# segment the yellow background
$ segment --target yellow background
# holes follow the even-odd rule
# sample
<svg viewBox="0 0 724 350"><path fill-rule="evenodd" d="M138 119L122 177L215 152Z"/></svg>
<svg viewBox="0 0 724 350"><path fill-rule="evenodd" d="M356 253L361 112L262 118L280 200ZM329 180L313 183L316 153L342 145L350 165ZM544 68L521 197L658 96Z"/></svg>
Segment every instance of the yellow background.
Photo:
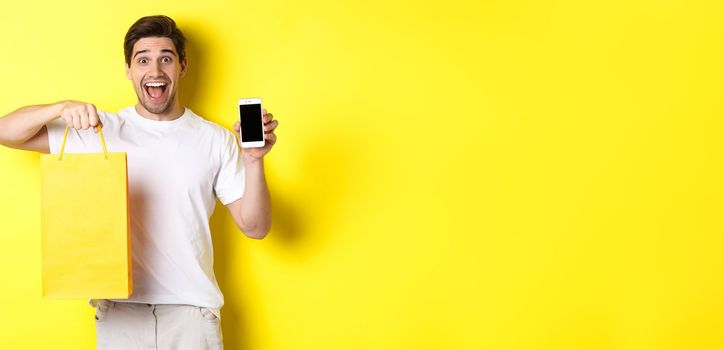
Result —
<svg viewBox="0 0 724 350"><path fill-rule="evenodd" d="M274 203L274 226L267 240L253 241L236 232L227 211L219 206L212 220L216 250L216 272L227 301L222 314L227 349L724 349L724 266L722 154L723 11L716 1L378 1L271 1L230 1L6 2L0 14L1 77L0 114L24 105L80 98L112 112L135 102L135 94L123 71L122 39L129 25L143 15L163 13L175 18L189 39L190 74L184 83L183 101L199 114L230 128L236 117L236 99L258 95L280 121L279 142L265 163ZM89 349L94 347L93 310L82 301L47 301L40 298L39 162L36 154L0 148L0 281L0 349Z"/></svg>

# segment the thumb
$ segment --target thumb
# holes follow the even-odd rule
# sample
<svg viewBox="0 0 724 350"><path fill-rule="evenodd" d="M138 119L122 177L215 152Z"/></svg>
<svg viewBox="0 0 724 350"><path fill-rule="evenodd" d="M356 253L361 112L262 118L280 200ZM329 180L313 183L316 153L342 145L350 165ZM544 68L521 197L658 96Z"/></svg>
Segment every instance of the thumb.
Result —
<svg viewBox="0 0 724 350"><path fill-rule="evenodd" d="M103 127L102 123L99 120L98 125L93 127L94 133L98 133L99 129Z"/></svg>

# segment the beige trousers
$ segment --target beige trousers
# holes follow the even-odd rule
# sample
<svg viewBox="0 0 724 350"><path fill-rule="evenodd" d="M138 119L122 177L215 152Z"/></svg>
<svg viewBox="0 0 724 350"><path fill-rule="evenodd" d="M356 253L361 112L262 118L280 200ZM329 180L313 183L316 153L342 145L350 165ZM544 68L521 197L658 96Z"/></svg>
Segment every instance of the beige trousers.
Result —
<svg viewBox="0 0 724 350"><path fill-rule="evenodd" d="M185 305L148 304L115 302L108 300L98 300L94 302L96 309L96 322L97 350L212 350L223 349L222 335L219 318L207 308Z"/></svg>

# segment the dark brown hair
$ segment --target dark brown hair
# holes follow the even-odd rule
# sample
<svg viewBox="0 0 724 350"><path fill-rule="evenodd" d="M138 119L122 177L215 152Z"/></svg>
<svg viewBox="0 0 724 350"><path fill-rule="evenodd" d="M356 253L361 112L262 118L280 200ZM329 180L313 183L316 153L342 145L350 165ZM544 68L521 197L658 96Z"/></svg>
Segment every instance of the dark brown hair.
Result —
<svg viewBox="0 0 724 350"><path fill-rule="evenodd" d="M135 43L142 38L151 37L166 37L172 40L181 63L185 58L185 38L173 19L163 15L156 15L143 17L138 20L131 26L126 34L124 42L125 63L129 66Z"/></svg>

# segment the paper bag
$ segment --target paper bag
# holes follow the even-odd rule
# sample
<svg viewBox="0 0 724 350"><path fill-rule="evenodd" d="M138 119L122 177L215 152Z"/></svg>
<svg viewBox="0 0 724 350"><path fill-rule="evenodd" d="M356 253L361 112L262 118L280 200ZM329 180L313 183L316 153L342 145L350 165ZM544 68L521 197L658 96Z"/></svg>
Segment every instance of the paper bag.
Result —
<svg viewBox="0 0 724 350"><path fill-rule="evenodd" d="M128 298L132 290L131 255L128 208L128 191L126 153L108 153L101 128L99 132L103 153L93 154L64 154L68 133L66 128L60 155L41 155L42 262L43 297L48 298L117 299Z"/></svg>

